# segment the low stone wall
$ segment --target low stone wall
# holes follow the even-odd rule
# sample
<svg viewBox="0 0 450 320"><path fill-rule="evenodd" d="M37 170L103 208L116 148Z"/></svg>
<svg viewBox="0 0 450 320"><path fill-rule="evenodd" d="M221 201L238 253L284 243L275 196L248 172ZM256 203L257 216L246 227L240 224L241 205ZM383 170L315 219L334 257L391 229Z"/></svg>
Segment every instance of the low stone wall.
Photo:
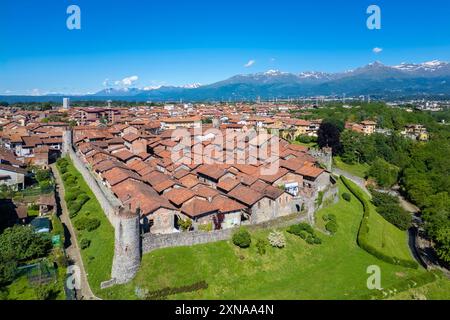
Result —
<svg viewBox="0 0 450 320"><path fill-rule="evenodd" d="M220 230L209 232L196 231L159 235L145 234L142 238L142 252L147 253L153 250L163 248L185 246L189 246L198 244L202 244L220 241L231 239L232 235L239 228L229 228L231 229ZM251 230L287 227L294 224L306 221L307 219L306 215L297 213L292 215L265 222L258 224L254 224L242 225Z"/></svg>

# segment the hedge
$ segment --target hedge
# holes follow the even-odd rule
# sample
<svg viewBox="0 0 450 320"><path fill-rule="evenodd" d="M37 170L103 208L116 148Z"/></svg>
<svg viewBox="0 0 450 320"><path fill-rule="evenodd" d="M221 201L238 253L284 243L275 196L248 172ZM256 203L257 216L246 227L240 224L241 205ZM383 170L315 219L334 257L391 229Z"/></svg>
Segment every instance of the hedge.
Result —
<svg viewBox="0 0 450 320"><path fill-rule="evenodd" d="M357 238L357 243L361 248L379 259L391 264L404 266L405 267L417 269L419 266L416 261L402 259L384 254L370 244L367 238L369 231L368 221L370 214L370 205L366 198L362 193L360 189L356 188L350 183L348 179L341 175L341 179L344 184L357 199L362 203L363 207L363 216L358 233Z"/></svg>

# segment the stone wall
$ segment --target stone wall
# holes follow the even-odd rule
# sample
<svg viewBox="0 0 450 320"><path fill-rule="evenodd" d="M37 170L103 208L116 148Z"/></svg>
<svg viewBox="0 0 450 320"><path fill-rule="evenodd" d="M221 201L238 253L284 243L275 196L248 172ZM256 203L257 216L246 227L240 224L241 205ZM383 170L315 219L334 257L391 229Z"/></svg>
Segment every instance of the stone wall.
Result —
<svg viewBox="0 0 450 320"><path fill-rule="evenodd" d="M232 235L239 228L231 228L229 229L219 230L210 232L194 231L160 235L146 234L142 236L142 252L147 253L153 250L163 248L185 246L189 246L198 244L202 244L220 241L231 239ZM286 227L298 223L306 221L307 219L306 215L296 214L284 217L258 224L254 224L242 225L250 230Z"/></svg>
<svg viewBox="0 0 450 320"><path fill-rule="evenodd" d="M115 226L115 217L121 206L120 201L113 195L111 191L104 186L99 183L90 170L86 166L80 158L72 148L72 135L70 131L65 132L63 138L63 155L70 157L75 167L80 173L91 190L94 194L103 210L108 218L112 225Z"/></svg>

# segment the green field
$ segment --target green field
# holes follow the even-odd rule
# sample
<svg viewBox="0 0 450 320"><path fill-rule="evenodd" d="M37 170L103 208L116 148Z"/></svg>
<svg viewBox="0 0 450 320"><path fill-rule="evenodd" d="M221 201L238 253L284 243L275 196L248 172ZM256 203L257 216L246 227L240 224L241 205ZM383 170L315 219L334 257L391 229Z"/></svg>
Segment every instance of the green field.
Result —
<svg viewBox="0 0 450 320"><path fill-rule="evenodd" d="M83 261L92 291L98 295L101 291L100 286L101 282L105 281L110 279L114 249L114 230L108 219L102 209L96 198L80 174L69 160L69 164L67 168L69 173L77 178L77 187L91 198L87 203L85 203L76 217L71 219L73 224L82 217L96 218L100 220L101 224L99 228L91 232L85 231L76 231L78 242L84 238L91 240L90 246L86 249L81 251Z"/></svg>
<svg viewBox="0 0 450 320"><path fill-rule="evenodd" d="M35 287L29 282L28 277L25 275L17 279L11 284L7 288L8 295L7 298L9 300L37 300L37 296L35 291ZM53 284L54 289L56 290L55 295L51 297L51 299L58 300L65 300L64 283L66 276L66 268L59 268L58 271L57 280L48 284Z"/></svg>
<svg viewBox="0 0 450 320"><path fill-rule="evenodd" d="M376 210L369 197L366 193L361 191L356 184L346 178L347 182L352 189L356 191L368 205L369 213L367 222L368 232L366 237L368 244L381 253L387 256L409 261L414 262L412 255L408 246L408 237L407 232L399 229L383 218ZM360 241L362 240L360 235Z"/></svg>
<svg viewBox="0 0 450 320"><path fill-rule="evenodd" d="M343 201L321 210L317 215L317 221L321 220L324 214L335 213L340 228L333 237L317 231L324 242L320 245L310 245L300 238L284 231L287 242L285 249L267 248L267 254L260 256L254 244L258 238L266 238L270 230L252 232L252 246L248 249L239 249L229 241L224 241L196 246L161 249L144 255L141 268L136 277L131 283L106 289L101 296L110 299L137 299L135 292L137 288L153 291L169 287L177 288L204 281L208 282L208 289L171 295L168 299L367 299L371 292L366 285L368 275L366 271L368 266L377 265L381 268L382 288L391 288L405 283L410 279L427 273L423 268L413 269L385 263L358 247L356 239L363 212L361 203L353 196L350 202ZM396 244L401 252L407 252L407 244L403 240ZM340 181L340 191L350 193Z"/></svg>
<svg viewBox="0 0 450 320"><path fill-rule="evenodd" d="M397 300L423 299L430 300L450 300L450 282L447 278L442 278L434 282L421 287L408 290L400 293L390 299Z"/></svg>
<svg viewBox="0 0 450 320"><path fill-rule="evenodd" d="M353 175L361 178L365 178L368 171L370 167L369 165L365 163L351 164L352 165L343 162L338 155L337 157L333 157L333 162L336 168L346 171Z"/></svg>

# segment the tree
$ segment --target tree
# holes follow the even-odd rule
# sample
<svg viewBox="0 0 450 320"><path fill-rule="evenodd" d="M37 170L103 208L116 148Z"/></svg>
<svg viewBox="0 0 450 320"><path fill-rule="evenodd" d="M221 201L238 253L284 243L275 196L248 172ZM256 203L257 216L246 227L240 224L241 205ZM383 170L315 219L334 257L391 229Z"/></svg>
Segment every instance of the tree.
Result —
<svg viewBox="0 0 450 320"><path fill-rule="evenodd" d="M387 188L391 187L398 181L399 169L380 158L374 161L368 173L370 177L374 177L377 183L382 187Z"/></svg>
<svg viewBox="0 0 450 320"><path fill-rule="evenodd" d="M341 132L338 127L334 124L330 122L323 122L320 127L318 131L318 137L317 142L320 148L328 147L332 148L334 154L339 154L341 150L340 136Z"/></svg>
<svg viewBox="0 0 450 320"><path fill-rule="evenodd" d="M35 233L31 226L16 226L6 229L0 236L0 252L3 252L7 256L17 261L25 261L46 256L53 246L50 238L48 235Z"/></svg>

